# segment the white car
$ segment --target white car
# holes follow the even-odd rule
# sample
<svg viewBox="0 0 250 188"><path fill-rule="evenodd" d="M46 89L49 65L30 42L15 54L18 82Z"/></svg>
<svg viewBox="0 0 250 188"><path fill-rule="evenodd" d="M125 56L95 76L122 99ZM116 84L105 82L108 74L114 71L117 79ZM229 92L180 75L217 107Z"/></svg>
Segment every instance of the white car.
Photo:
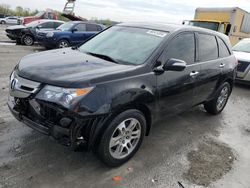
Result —
<svg viewBox="0 0 250 188"><path fill-rule="evenodd" d="M247 39L243 39L233 47L233 50L234 54L238 60L237 74L236 81L237 82L239 83L250 84L250 38L245 38Z"/></svg>
<svg viewBox="0 0 250 188"><path fill-rule="evenodd" d="M1 18L0 21L1 24L13 24L17 25L18 24L18 20L19 18L15 16L8 16L10 17Z"/></svg>

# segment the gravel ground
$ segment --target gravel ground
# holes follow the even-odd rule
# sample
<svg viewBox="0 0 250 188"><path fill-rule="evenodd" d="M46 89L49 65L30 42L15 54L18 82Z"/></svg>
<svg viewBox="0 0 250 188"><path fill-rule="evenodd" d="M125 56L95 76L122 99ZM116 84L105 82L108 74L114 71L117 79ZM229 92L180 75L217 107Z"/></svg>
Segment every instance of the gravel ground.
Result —
<svg viewBox="0 0 250 188"><path fill-rule="evenodd" d="M12 69L24 55L40 52L43 48L36 46L31 47L17 46L6 38L4 31L5 26L0 26L0 148L0 188L11 187L55 187L109 187L140 187L144 188L151 187L180 187L179 182L186 188L195 187L250 188L250 181L249 177L250 167L250 87L236 85L227 106L221 115L215 116L208 115L201 106L194 108L187 112L166 119L155 124L150 135L145 139L141 148L134 158L119 168L109 168L104 165L90 152L73 152L61 145L51 138L42 135L15 120L8 110L6 103L8 96L8 79ZM112 181L113 176L121 176L121 181Z"/></svg>

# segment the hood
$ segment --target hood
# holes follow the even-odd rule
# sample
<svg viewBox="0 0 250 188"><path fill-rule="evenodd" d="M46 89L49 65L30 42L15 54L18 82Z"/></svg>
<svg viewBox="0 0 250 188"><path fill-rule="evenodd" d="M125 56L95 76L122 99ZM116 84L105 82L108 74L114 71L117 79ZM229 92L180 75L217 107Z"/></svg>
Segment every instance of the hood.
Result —
<svg viewBox="0 0 250 188"><path fill-rule="evenodd" d="M91 84L95 84L101 82L109 81L116 78L127 75L126 72L134 70L136 66L118 64L101 59L84 53L77 50L73 50L70 48L65 48L67 49L52 50L34 54L26 56L19 62L17 69L17 74L22 77L35 81L43 83L57 86L68 87L80 87L87 86ZM123 72L125 74L119 74Z"/></svg>
<svg viewBox="0 0 250 188"><path fill-rule="evenodd" d="M6 31L7 30L14 30L28 28L26 26L22 25L16 25L12 26L7 27Z"/></svg>
<svg viewBox="0 0 250 188"><path fill-rule="evenodd" d="M233 51L233 52L235 56L238 60L246 61L250 61L250 53L245 52Z"/></svg>

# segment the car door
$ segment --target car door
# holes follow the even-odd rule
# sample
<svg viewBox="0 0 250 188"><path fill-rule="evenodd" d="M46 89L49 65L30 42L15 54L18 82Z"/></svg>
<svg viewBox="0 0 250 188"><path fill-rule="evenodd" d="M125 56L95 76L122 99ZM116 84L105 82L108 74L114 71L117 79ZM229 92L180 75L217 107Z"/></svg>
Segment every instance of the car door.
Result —
<svg viewBox="0 0 250 188"><path fill-rule="evenodd" d="M71 35L71 44L74 45L72 46L77 45L83 42L85 38L86 28L86 24L80 23L76 25L75 26L73 29L73 31Z"/></svg>
<svg viewBox="0 0 250 188"><path fill-rule="evenodd" d="M85 40L86 40L96 34L100 31L100 27L99 29L98 25L94 24L86 24L86 31L87 31L85 35Z"/></svg>
<svg viewBox="0 0 250 188"><path fill-rule="evenodd" d="M210 34L204 33L199 33L197 34L198 44L198 60L201 66L201 69L199 77L199 85L196 89L195 91L195 95L196 95L194 103L198 104L205 101L213 92L220 77L222 72L222 70L220 67L221 62L218 57L219 57L218 47L217 42L216 36Z"/></svg>
<svg viewBox="0 0 250 188"><path fill-rule="evenodd" d="M6 19L6 23L9 24L13 24L13 22L11 18L12 17L7 17Z"/></svg>
<svg viewBox="0 0 250 188"><path fill-rule="evenodd" d="M159 114L166 115L166 114L177 113L185 110L189 108L193 105L193 97L194 89L196 86L197 79L199 75L200 69L200 65L195 63L196 51L196 43L195 36L193 32L185 32L180 34L179 34L170 41L165 51L161 57L160 56L161 62L165 62L172 58L183 60L187 63L187 67L183 71L177 72L179 71L165 71L163 74L157 75L157 84L158 100L158 104L160 112Z"/></svg>

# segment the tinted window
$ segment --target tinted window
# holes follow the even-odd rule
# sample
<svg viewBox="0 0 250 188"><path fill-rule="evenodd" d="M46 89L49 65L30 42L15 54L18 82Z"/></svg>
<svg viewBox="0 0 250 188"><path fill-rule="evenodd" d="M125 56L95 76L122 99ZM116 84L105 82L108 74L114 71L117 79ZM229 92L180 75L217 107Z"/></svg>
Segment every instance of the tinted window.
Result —
<svg viewBox="0 0 250 188"><path fill-rule="evenodd" d="M219 51L219 56L221 57L225 57L230 56L229 50L228 49L225 43L219 38L216 39L218 39Z"/></svg>
<svg viewBox="0 0 250 188"><path fill-rule="evenodd" d="M58 22L54 22L54 28L56 28L63 24L63 23Z"/></svg>
<svg viewBox="0 0 250 188"><path fill-rule="evenodd" d="M195 55L195 41L194 34L190 33L185 33L187 34L182 34L176 37L170 42L167 52L167 59L173 58L183 60L188 64L190 64L194 63Z"/></svg>
<svg viewBox="0 0 250 188"><path fill-rule="evenodd" d="M154 51L160 44L168 33L166 32L139 28L127 27L113 26L85 43L80 47L80 51L82 51L86 53L90 53L99 54L111 57L113 59L122 64L132 64L136 65L144 63L151 55Z"/></svg>
<svg viewBox="0 0 250 188"><path fill-rule="evenodd" d="M217 58L218 58L218 49L216 40L215 36L203 34L199 34L199 42L198 40L199 48L199 57L200 61L204 61L213 60Z"/></svg>
<svg viewBox="0 0 250 188"><path fill-rule="evenodd" d="M54 28L54 23L52 22L48 22L40 24L41 28Z"/></svg>
<svg viewBox="0 0 250 188"><path fill-rule="evenodd" d="M98 29L96 25L92 24L87 24L87 31L98 31Z"/></svg>
<svg viewBox="0 0 250 188"><path fill-rule="evenodd" d="M84 24L77 24L79 25L75 26L75 29L77 29L77 31L82 32L82 31L86 31L86 25Z"/></svg>

